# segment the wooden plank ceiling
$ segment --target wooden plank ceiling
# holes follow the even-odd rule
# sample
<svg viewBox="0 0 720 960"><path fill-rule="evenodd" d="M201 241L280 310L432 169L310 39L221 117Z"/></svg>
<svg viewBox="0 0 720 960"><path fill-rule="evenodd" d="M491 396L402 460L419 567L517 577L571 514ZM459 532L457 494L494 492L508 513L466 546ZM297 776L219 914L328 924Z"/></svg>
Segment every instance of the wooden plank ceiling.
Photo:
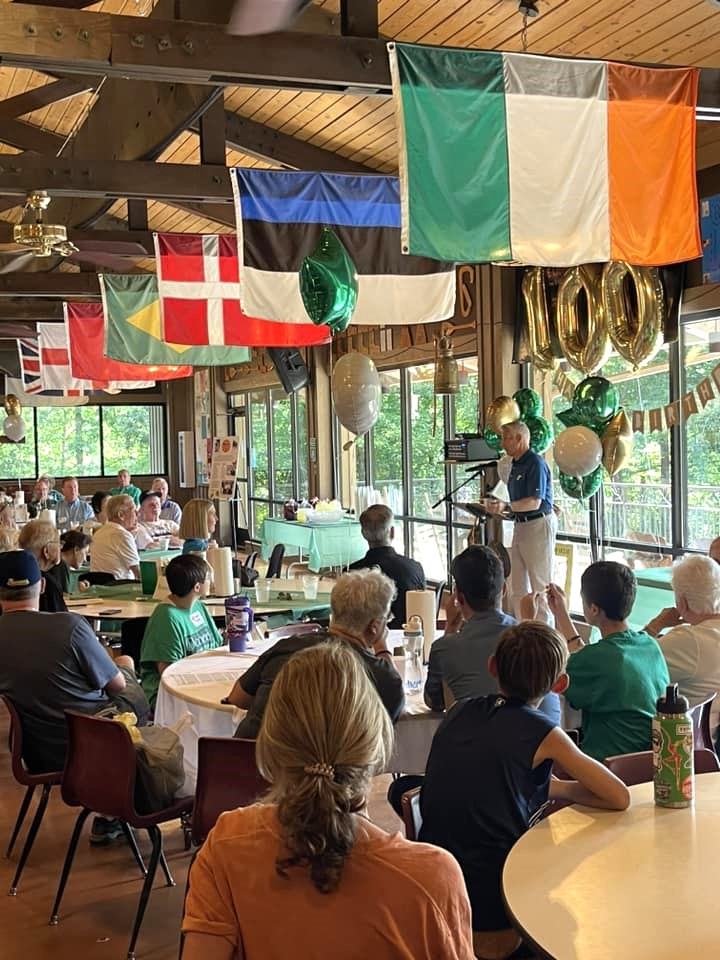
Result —
<svg viewBox="0 0 720 960"><path fill-rule="evenodd" d="M629 61L720 67L720 10L705 0L539 0L540 16L528 22L527 40L529 52L580 57L612 58ZM391 99L281 90L228 87L224 93L225 109L381 172L395 172L397 144ZM515 0L379 0L379 29L381 36L414 42L517 51L522 49L522 19ZM24 115L23 121L65 138L71 137L93 107L93 93L83 93ZM221 232L231 228L156 201L148 204L149 229L192 232ZM0 101L50 82L47 76L23 69L0 68ZM698 123L698 165L703 168L720 162L720 123ZM157 160L193 164L200 160L198 135L184 131L161 154ZM104 0L86 7L90 11L139 16L149 15L155 0ZM273 164L227 149L227 164L267 167ZM340 0L322 0L317 5L338 24ZM117 200L108 213L125 221L126 202ZM19 206L0 212L0 217L17 222ZM13 147L0 143L0 153L17 153ZM12 0L0 0L0 20L2 5Z"/></svg>

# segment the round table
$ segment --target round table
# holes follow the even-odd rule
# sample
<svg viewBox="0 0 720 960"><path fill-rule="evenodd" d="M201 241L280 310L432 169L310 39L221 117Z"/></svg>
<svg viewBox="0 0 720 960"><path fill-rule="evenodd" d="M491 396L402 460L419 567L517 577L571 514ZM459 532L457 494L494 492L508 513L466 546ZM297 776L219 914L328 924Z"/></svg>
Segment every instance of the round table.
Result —
<svg viewBox="0 0 720 960"><path fill-rule="evenodd" d="M695 807L684 809L667 809L654 806L652 783L631 787L632 807L621 813L576 806L564 808L533 827L515 845L507 858L503 876L503 889L509 913L520 930L555 960L670 960L678 957L707 958L717 955L720 938L714 909L716 900L713 882L720 859L720 773L697 775Z"/></svg>
<svg viewBox="0 0 720 960"><path fill-rule="evenodd" d="M220 700L228 695L234 682L274 641L265 639L261 641L255 640L246 653L230 654L227 647L200 653L176 662L167 667L161 678L155 710L155 723L172 727L187 711L193 716L193 724L181 733L185 756L186 783L183 793L193 793L197 771L197 739L201 736L231 736L245 712L230 705L221 705ZM443 716L425 707L422 694L406 697L406 708L395 728L395 747L388 771L404 773L423 773L433 736ZM404 673L404 659L398 656L394 662L400 673Z"/></svg>

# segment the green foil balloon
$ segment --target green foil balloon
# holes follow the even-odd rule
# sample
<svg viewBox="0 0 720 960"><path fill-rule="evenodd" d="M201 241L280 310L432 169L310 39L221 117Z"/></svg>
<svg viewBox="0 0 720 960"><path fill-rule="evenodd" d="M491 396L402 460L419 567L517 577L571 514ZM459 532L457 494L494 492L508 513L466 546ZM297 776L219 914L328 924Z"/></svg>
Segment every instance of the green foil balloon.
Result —
<svg viewBox="0 0 720 960"><path fill-rule="evenodd" d="M346 249L333 231L327 228L323 228L319 242L311 254L304 259L299 276L300 291L306 311L312 322L317 325L327 324L334 333L344 332L350 322L357 302L358 288L357 270Z"/></svg>
<svg viewBox="0 0 720 960"><path fill-rule="evenodd" d="M516 402L520 410L520 419L526 422L528 418L535 418L542 417L543 409L543 404L540 395L534 390L530 388L523 388L513 393L513 398Z"/></svg>
<svg viewBox="0 0 720 960"><path fill-rule="evenodd" d="M537 453L542 453L549 447L553 440L553 430L549 422L542 417L530 417L523 419L530 432L530 448Z"/></svg>
<svg viewBox="0 0 720 960"><path fill-rule="evenodd" d="M607 378L592 376L581 381L575 388L573 398L573 410L579 417L583 418L581 424L595 430L615 416L619 409L619 398L617 388Z"/></svg>
<svg viewBox="0 0 720 960"><path fill-rule="evenodd" d="M561 488L569 497L579 500L584 500L595 494L602 484L603 476L603 466L601 465L589 474L581 478L568 475L560 472L559 477Z"/></svg>
<svg viewBox="0 0 720 960"><path fill-rule="evenodd" d="M588 425L582 417L572 408L568 408L555 414L557 418L565 427L569 427L581 425L586 426Z"/></svg>
<svg viewBox="0 0 720 960"><path fill-rule="evenodd" d="M483 436L486 442L490 447L498 452L502 451L502 439L498 433L488 428L484 430Z"/></svg>

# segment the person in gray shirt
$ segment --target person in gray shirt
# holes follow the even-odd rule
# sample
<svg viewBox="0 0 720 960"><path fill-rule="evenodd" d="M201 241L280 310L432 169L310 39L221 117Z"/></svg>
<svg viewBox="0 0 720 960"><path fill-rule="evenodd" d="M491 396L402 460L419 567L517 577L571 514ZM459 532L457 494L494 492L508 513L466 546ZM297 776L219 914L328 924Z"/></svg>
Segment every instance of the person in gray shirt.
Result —
<svg viewBox="0 0 720 960"><path fill-rule="evenodd" d="M432 644L424 693L425 702L431 709L441 711L457 700L494 694L497 690L497 682L488 669L488 659L494 653L500 634L518 621L501 610L505 587L502 565L496 554L486 546L471 546L456 556L450 567L455 586L448 614L445 634ZM560 703L557 694L550 693L541 702L539 709L555 723L560 724Z"/></svg>

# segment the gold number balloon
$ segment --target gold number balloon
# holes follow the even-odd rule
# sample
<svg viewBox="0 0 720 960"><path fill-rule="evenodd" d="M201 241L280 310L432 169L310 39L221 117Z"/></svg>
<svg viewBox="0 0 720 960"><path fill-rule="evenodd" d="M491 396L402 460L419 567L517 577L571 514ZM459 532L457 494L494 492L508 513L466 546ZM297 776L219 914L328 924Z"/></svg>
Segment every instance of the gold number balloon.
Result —
<svg viewBox="0 0 720 960"><path fill-rule="evenodd" d="M604 430L601 438L602 446L602 462L609 475L613 476L628 465L632 455L634 440L634 436L630 420L622 407Z"/></svg>
<svg viewBox="0 0 720 960"><path fill-rule="evenodd" d="M535 266L527 268L524 273L522 283L522 292L525 304L528 323L528 349L531 361L537 369L546 371L555 369L557 361L552 352L550 337L549 320L543 268Z"/></svg>
<svg viewBox="0 0 720 960"><path fill-rule="evenodd" d="M485 423L486 427L495 433L499 434L502 426L520 419L520 409L517 403L512 397L501 395L493 400L487 407Z"/></svg>
<svg viewBox="0 0 720 960"><path fill-rule="evenodd" d="M590 264L569 268L559 285L557 303L557 319L558 337L565 357L572 366L586 375L590 375L600 368L610 355L610 345L606 328L602 295L597 271ZM587 322L583 331L577 303L583 294L587 305Z"/></svg>
<svg viewBox="0 0 720 960"><path fill-rule="evenodd" d="M651 359L661 346L665 316L665 301L658 268L649 267L636 267L623 262L610 262L604 266L602 288L607 327L610 339L617 352L636 369L643 363ZM630 282L634 289L634 298L629 287Z"/></svg>

